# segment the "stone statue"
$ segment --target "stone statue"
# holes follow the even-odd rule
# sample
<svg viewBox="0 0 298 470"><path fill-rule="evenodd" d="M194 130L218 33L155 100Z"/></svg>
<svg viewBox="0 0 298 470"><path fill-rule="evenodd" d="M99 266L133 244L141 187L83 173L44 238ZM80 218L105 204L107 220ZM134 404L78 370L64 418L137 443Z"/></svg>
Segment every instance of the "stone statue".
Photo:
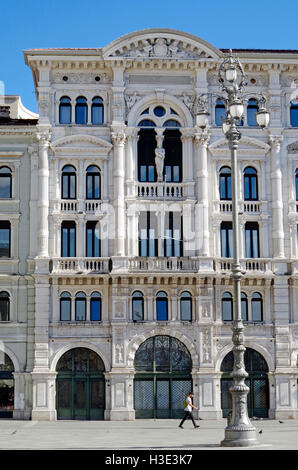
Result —
<svg viewBox="0 0 298 470"><path fill-rule="evenodd" d="M163 181L163 173L164 165L165 153L165 149L161 148L156 148L155 151L155 162L158 180L159 181Z"/></svg>

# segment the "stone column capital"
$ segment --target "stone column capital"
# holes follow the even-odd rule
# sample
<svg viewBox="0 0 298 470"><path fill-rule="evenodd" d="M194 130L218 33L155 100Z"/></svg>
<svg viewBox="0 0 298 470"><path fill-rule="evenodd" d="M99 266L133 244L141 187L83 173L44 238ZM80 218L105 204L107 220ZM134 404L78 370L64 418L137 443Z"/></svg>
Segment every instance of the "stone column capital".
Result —
<svg viewBox="0 0 298 470"><path fill-rule="evenodd" d="M271 148L275 148L278 152L280 149L280 145L283 140L283 136L281 135L276 135L270 134L269 137L269 143L271 147Z"/></svg>
<svg viewBox="0 0 298 470"><path fill-rule="evenodd" d="M124 146L126 141L127 137L124 131L122 130L119 130L111 132L111 139L114 146L119 147Z"/></svg>
<svg viewBox="0 0 298 470"><path fill-rule="evenodd" d="M207 147L210 140L210 131L208 130L203 130L205 131L195 133L194 138L195 144L199 147Z"/></svg>

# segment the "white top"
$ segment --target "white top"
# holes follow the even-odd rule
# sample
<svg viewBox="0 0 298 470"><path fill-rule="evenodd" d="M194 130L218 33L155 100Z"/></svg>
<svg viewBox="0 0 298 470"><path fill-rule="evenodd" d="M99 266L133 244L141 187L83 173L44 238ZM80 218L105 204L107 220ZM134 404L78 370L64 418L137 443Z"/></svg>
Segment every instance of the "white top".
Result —
<svg viewBox="0 0 298 470"><path fill-rule="evenodd" d="M190 397L188 396L186 399L187 406L183 409L186 411L192 411L192 407L190 406L192 403L192 401Z"/></svg>

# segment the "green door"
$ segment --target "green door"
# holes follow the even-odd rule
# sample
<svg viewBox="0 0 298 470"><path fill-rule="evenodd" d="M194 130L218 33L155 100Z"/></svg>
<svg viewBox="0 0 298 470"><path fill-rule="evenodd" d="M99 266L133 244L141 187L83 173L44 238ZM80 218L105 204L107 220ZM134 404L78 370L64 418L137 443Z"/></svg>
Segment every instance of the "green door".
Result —
<svg viewBox="0 0 298 470"><path fill-rule="evenodd" d="M247 348L245 352L245 368L249 375L245 382L249 389L247 397L247 407L249 417L255 417L264 418L268 417L269 403L268 376L267 375L268 367L263 357L255 350ZM221 406L223 414L223 417L227 417L228 413L232 410L232 398L229 389L233 384L230 374L233 368L233 352L231 351L224 359L221 366L221 370L223 373L221 380Z"/></svg>
<svg viewBox="0 0 298 470"><path fill-rule="evenodd" d="M92 351L85 348L76 348L65 353L58 362L57 369L56 397L57 419L74 420L100 420L104 418L105 400L105 382L103 373L104 369L103 363L99 356Z"/></svg>
<svg viewBox="0 0 298 470"><path fill-rule="evenodd" d="M145 341L139 348L135 357L135 365L136 373L134 383L134 397L135 417L144 419L155 418L159 419L182 418L184 414L183 407L183 401L192 388L191 371L192 364L190 355L185 346L179 341L174 338L166 336L156 336Z"/></svg>

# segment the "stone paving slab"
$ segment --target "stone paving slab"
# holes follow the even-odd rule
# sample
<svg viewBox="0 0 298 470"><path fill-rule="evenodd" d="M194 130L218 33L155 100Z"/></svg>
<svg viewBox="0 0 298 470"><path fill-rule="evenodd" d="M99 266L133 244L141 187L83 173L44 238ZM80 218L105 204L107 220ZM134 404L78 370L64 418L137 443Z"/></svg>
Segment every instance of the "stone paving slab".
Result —
<svg viewBox="0 0 298 470"><path fill-rule="evenodd" d="M146 420L124 421L59 421L53 422L0 420L0 450L82 450L86 449L93 450L128 450L135 451L139 449L152 450L221 450L234 449L220 447L220 441L224 439L224 430L227 424L226 419L220 420L202 420L198 421L200 428L194 429L190 421L184 422L184 429L178 428L179 420ZM260 446L255 447L237 448L237 450L298 450L298 420L286 420L281 423L277 420L259 420L251 422L256 428Z"/></svg>

